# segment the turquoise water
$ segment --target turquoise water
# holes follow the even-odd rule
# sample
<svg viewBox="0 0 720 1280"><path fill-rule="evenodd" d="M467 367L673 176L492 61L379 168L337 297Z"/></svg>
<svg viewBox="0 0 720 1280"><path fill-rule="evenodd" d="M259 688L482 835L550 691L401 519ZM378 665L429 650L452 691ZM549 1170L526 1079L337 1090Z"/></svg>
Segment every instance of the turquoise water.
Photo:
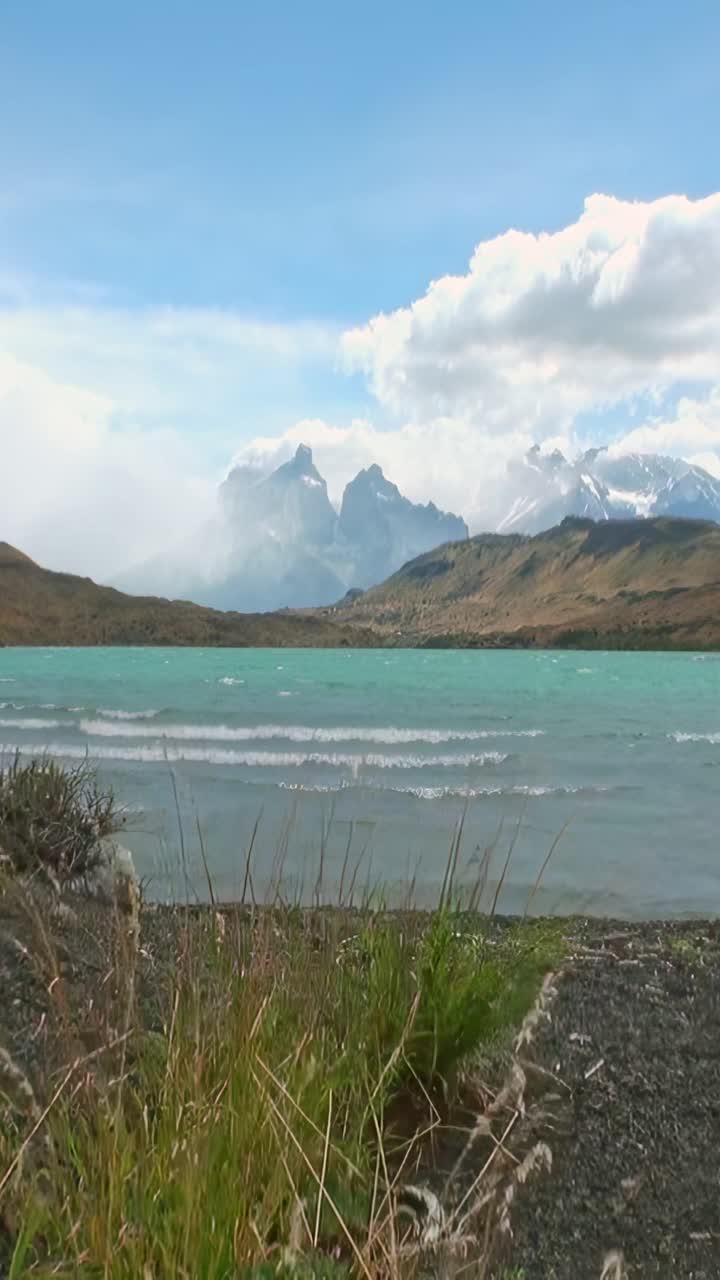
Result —
<svg viewBox="0 0 720 1280"><path fill-rule="evenodd" d="M532 902L532 910L640 916L720 914L720 656L687 654L145 649L40 650L0 649L0 745L6 758L14 749L75 759L90 755L130 812L125 840L154 896L208 895L199 848L203 840L216 894L231 899L243 884L248 842L259 817L253 857L253 887L259 896L281 878L286 897L312 896L322 848L324 898L336 896L346 856L345 890L353 873L356 896L381 882L390 901L402 901L412 880L415 902L432 902L442 879L455 824L467 809L459 862L465 883L476 877L484 850L494 845L488 889L491 898L509 848L514 846L499 905L509 911L523 909L554 838L563 832Z"/></svg>

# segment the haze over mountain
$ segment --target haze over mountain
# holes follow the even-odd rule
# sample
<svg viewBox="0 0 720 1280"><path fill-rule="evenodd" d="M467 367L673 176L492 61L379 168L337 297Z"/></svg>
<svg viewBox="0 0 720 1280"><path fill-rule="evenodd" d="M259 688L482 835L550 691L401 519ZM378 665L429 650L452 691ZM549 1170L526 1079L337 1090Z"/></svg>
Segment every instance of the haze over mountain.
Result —
<svg viewBox="0 0 720 1280"><path fill-rule="evenodd" d="M433 503L417 504L407 500L376 464L362 471L346 486L339 512L330 502L326 483L314 464L312 451L301 443L291 459L268 473L256 465L235 465L220 487L215 518L193 532L188 541L122 575L116 583L124 589L186 597L215 608L253 611L316 606L335 602L350 588L366 588L387 577L408 560L445 542L467 538L469 529L460 517L440 511Z"/></svg>

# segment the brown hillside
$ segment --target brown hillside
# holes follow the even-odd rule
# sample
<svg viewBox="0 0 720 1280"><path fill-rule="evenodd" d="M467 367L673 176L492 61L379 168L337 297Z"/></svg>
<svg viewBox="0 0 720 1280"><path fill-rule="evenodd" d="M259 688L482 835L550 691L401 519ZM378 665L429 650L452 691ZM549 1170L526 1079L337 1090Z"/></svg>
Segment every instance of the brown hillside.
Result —
<svg viewBox="0 0 720 1280"><path fill-rule="evenodd" d="M31 565L35 563L29 557L6 542L0 540L0 567L8 565Z"/></svg>
<svg viewBox="0 0 720 1280"><path fill-rule="evenodd" d="M389 644L484 646L508 645L643 648L720 648L720 526L707 522L664 518L601 522L570 518L557 527L534 537L518 535L484 535L437 549L409 563L386 582L336 609L335 616L373 630Z"/></svg>
<svg viewBox="0 0 720 1280"><path fill-rule="evenodd" d="M136 645L330 647L377 643L372 636L358 634L352 626L320 616L301 616L288 613L251 615L222 613L187 602L129 596L111 588L98 586L89 579L45 570L6 543L0 543L0 645Z"/></svg>

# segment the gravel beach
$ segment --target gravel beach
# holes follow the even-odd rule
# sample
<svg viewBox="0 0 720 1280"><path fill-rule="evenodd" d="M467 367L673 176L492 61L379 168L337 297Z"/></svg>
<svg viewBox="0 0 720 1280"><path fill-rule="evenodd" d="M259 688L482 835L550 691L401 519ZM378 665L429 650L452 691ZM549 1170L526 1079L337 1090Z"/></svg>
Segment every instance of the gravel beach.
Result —
<svg viewBox="0 0 720 1280"><path fill-rule="evenodd" d="M670 1280L716 1280L720 1273L720 926L717 922L682 925L616 925L584 922L573 926L576 941L551 1006L550 1019L541 1025L532 1047L534 1060L561 1081L564 1098L542 1135L553 1151L552 1172L527 1183L513 1213L513 1263L526 1280L599 1280L606 1257L614 1252L625 1260L612 1275Z"/></svg>

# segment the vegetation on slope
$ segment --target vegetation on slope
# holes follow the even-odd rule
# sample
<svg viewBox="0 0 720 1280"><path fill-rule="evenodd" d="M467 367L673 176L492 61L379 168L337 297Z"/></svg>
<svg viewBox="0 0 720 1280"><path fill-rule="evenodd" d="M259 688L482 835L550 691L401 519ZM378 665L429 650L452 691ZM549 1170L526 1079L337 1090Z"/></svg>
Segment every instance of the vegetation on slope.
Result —
<svg viewBox="0 0 720 1280"><path fill-rule="evenodd" d="M304 616L287 613L248 615L219 612L187 602L129 596L111 588L98 586L89 579L45 570L6 543L0 543L0 645L142 645L328 647L368 644L371 638L357 635L352 627L318 616Z"/></svg>
<svg viewBox="0 0 720 1280"><path fill-rule="evenodd" d="M390 644L494 646L500 645L623 648L720 648L720 527L708 522L664 518L602 522L568 517L560 526L538 535L484 535L442 547L407 564L389 580L339 609L336 616L373 630Z"/></svg>
<svg viewBox="0 0 720 1280"><path fill-rule="evenodd" d="M559 526L536 536L490 534L443 546L412 561L384 583L360 595L352 592L335 608L252 615L222 613L186 602L134 597L78 577L46 571L6 544L0 544L0 644L367 647L372 645L457 647L720 648L720 526L708 522L663 518L598 522L570 517Z"/></svg>

